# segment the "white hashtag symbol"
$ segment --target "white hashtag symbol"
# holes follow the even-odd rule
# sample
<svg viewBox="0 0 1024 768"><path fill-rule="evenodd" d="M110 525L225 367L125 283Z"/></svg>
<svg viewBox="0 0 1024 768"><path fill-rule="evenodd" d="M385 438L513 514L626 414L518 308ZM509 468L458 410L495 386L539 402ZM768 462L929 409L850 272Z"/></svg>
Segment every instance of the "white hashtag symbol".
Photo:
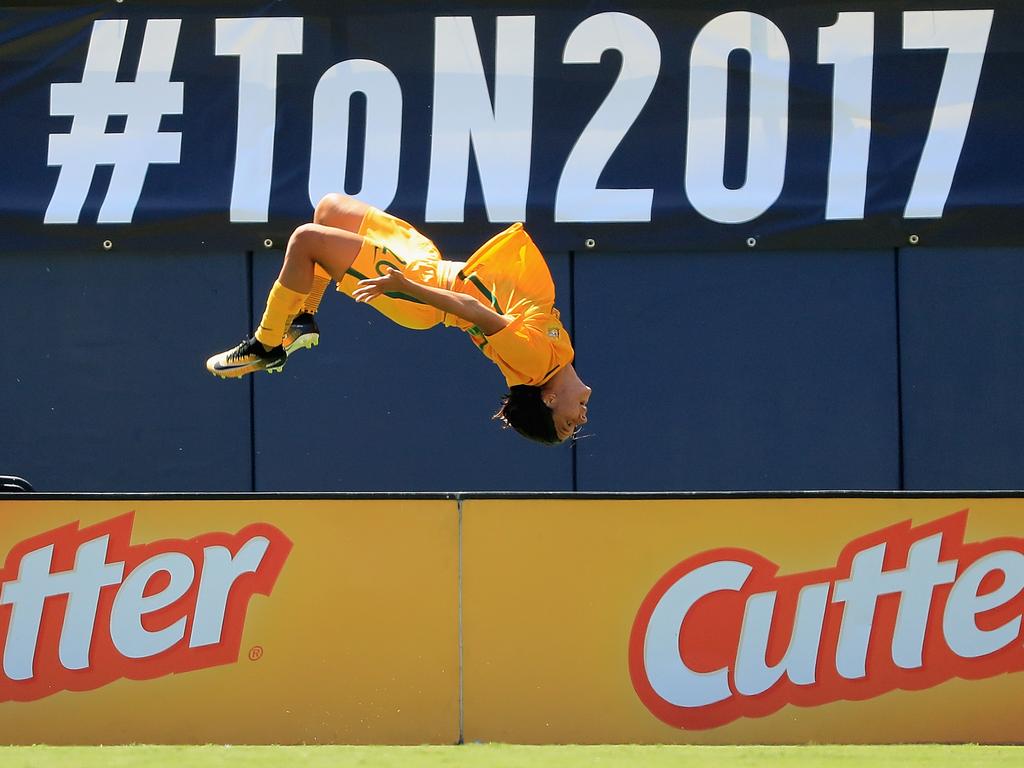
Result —
<svg viewBox="0 0 1024 768"><path fill-rule="evenodd" d="M44 223L77 223L97 165L112 165L113 169L107 192L97 218L98 223L128 223L132 219L150 163L180 163L181 134L177 132L159 132L159 124L163 114L181 114L183 106L183 84L169 81L181 23L180 19L147 20L136 79L132 82L115 82L127 27L127 20L103 20L94 22L82 79L80 83L55 83L51 85L50 115L73 116L70 133L50 134L47 165L60 165L59 177L44 219ZM106 133L107 119L114 114L127 116L123 133Z"/></svg>

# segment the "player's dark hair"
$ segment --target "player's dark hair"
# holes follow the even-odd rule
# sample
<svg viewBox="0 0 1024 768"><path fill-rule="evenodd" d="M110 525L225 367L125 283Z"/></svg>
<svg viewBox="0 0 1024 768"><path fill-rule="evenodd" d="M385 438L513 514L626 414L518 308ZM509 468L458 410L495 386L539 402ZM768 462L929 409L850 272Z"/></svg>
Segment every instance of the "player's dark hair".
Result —
<svg viewBox="0 0 1024 768"><path fill-rule="evenodd" d="M558 437L551 409L543 402L540 386L516 385L510 387L509 393L503 396L500 409L493 418L501 421L506 428L510 427L524 437L543 444L557 444L561 442Z"/></svg>

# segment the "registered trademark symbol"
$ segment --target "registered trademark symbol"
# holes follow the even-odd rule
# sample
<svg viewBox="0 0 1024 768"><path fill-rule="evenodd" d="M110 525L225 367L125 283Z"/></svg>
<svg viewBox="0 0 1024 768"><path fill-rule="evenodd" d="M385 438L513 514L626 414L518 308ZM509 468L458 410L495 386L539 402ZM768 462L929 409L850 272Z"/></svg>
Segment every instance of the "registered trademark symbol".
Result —
<svg viewBox="0 0 1024 768"><path fill-rule="evenodd" d="M257 661L261 659L264 653L264 649L260 645L255 645L249 650L248 657L251 661Z"/></svg>

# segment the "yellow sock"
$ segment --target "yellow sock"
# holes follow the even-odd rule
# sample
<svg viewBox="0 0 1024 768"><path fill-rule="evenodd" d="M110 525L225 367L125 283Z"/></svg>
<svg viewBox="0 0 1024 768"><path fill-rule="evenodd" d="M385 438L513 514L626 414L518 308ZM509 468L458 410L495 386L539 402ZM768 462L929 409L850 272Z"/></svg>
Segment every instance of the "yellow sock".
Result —
<svg viewBox="0 0 1024 768"><path fill-rule="evenodd" d="M306 294L292 290L282 285L279 281L275 281L274 285L270 292L264 314L259 327L254 334L257 340L269 347L275 347L281 344L290 319L296 315L306 298Z"/></svg>
<svg viewBox="0 0 1024 768"><path fill-rule="evenodd" d="M312 289L305 301L302 307L302 311L313 314L317 312L326 289L333 278L319 264L315 264L315 269Z"/></svg>

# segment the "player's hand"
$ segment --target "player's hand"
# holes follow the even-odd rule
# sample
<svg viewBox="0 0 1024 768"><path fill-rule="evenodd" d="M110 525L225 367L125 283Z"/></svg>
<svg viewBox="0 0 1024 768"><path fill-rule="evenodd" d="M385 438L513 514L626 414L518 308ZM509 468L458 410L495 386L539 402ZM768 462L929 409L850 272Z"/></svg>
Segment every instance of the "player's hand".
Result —
<svg viewBox="0 0 1024 768"><path fill-rule="evenodd" d="M400 291L407 281L402 272L389 266L384 266L386 272L379 277L361 280L352 294L352 298L361 303L365 303L387 292Z"/></svg>

